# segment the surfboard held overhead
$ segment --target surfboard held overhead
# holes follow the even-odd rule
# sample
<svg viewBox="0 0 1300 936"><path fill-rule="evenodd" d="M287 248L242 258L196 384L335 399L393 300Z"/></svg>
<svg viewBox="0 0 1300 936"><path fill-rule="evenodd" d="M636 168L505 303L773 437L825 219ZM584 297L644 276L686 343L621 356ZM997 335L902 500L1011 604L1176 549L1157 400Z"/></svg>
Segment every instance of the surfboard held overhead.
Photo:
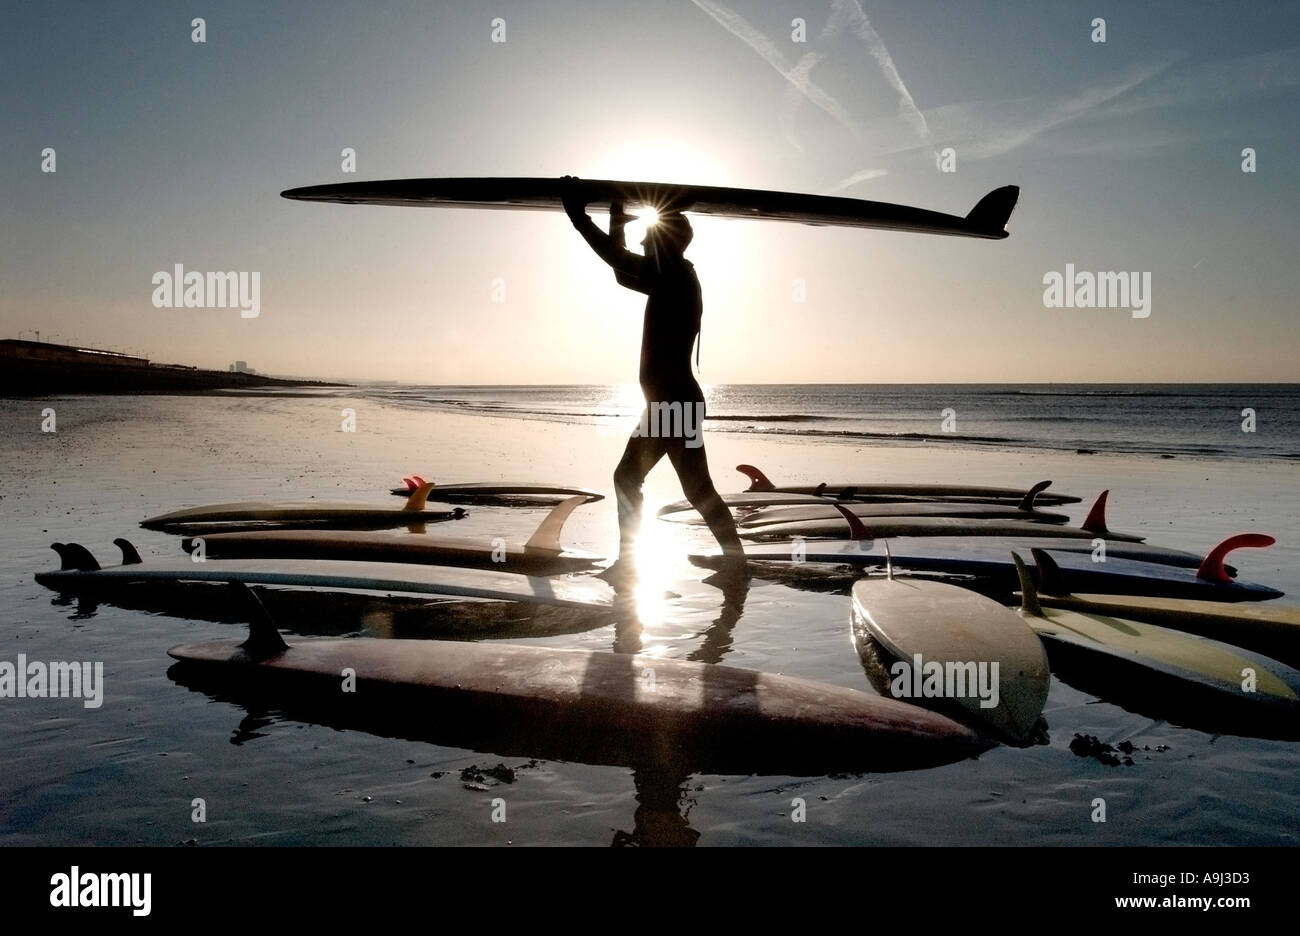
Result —
<svg viewBox="0 0 1300 936"><path fill-rule="evenodd" d="M652 207L660 212L683 211L728 218L768 220L993 239L1007 238L1006 225L1019 199L1019 186L1008 185L988 193L965 217L902 205L834 196L725 187L684 185L671 183L529 177L472 177L389 180L327 184L288 189L281 196L296 200L351 204L517 210L563 210L563 195L576 190L592 210L607 211L612 202L622 202L627 208Z"/></svg>

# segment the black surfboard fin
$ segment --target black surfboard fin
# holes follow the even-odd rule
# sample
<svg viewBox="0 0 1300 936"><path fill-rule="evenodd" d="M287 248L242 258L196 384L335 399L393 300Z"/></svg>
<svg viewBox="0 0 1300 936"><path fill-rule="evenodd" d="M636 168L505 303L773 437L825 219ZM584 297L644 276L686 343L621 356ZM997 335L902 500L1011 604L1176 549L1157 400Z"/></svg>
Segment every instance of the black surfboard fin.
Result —
<svg viewBox="0 0 1300 936"><path fill-rule="evenodd" d="M827 487L827 482L821 482L812 493L816 496L820 496L824 495Z"/></svg>
<svg viewBox="0 0 1300 936"><path fill-rule="evenodd" d="M853 513L841 504L837 502L833 505L844 517L848 523L850 530L850 539L856 541L870 540L872 538L870 533L857 515Z"/></svg>
<svg viewBox="0 0 1300 936"><path fill-rule="evenodd" d="M92 572L99 571L101 567L95 558L85 547L75 543L52 543L51 548L59 555L61 562L61 570L71 570Z"/></svg>
<svg viewBox="0 0 1300 936"><path fill-rule="evenodd" d="M1045 480L1039 482L1029 489L1018 506L1020 510L1029 512L1034 510L1036 496L1052 484L1052 480Z"/></svg>
<svg viewBox="0 0 1300 936"><path fill-rule="evenodd" d="M747 476L751 483L745 492L770 492L774 490L775 486L760 469L752 465L746 464L736 465L736 470Z"/></svg>
<svg viewBox="0 0 1300 936"><path fill-rule="evenodd" d="M858 488L854 486L842 489L836 496L838 500L847 501L851 501L857 496Z"/></svg>
<svg viewBox="0 0 1300 936"><path fill-rule="evenodd" d="M1069 588L1065 585L1063 573L1056 561L1044 550L1037 548L1031 548L1031 554L1035 561L1038 572L1037 590L1050 595L1065 596L1070 594Z"/></svg>
<svg viewBox="0 0 1300 936"><path fill-rule="evenodd" d="M1012 557L1020 583L1021 597L1021 611L1025 616L1044 617L1043 611L1038 599L1038 592L1032 576L1018 553L1012 550Z"/></svg>
<svg viewBox="0 0 1300 936"><path fill-rule="evenodd" d="M1005 228L1019 198L1020 188L1014 185L1007 185L994 190L984 196L968 214L965 219L971 226L985 232L986 236L1004 239L1007 235Z"/></svg>
<svg viewBox="0 0 1300 936"><path fill-rule="evenodd" d="M120 549L122 556L122 565L129 565L142 564L141 556L135 546L125 538L120 537L113 540L113 543Z"/></svg>
<svg viewBox="0 0 1300 936"><path fill-rule="evenodd" d="M280 634L274 620L255 593L243 582L233 578L228 580L227 585L248 615L250 631L249 636L240 646L250 658L260 661L278 655L289 648Z"/></svg>

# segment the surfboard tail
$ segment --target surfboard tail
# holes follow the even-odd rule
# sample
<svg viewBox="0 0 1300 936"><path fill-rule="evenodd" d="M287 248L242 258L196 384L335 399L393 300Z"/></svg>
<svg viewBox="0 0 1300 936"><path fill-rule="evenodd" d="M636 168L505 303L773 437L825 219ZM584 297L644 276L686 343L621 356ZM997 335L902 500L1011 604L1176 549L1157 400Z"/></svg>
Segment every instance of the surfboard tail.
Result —
<svg viewBox="0 0 1300 936"><path fill-rule="evenodd" d="M1017 204L1020 192L1019 186L1009 185L997 189L989 193L981 199L966 217L966 221L973 227L979 229L985 237L1004 238L1008 236L1005 227Z"/></svg>

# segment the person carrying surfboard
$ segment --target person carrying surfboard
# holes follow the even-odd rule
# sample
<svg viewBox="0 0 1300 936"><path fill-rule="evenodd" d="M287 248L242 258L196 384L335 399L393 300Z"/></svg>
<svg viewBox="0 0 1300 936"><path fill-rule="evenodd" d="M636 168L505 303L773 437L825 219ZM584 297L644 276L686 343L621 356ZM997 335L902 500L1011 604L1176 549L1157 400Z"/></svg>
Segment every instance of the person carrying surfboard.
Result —
<svg viewBox="0 0 1300 936"><path fill-rule="evenodd" d="M610 233L602 232L585 212L589 200L574 187L563 196L565 210L574 226L597 254L613 268L618 284L648 295L643 322L639 380L648 411L698 414L693 438L685 432L642 431L649 423L662 430L664 421L643 419L631 435L614 475L620 533L620 557L608 571L610 579L634 578L633 552L640 524L643 482L650 471L665 454L673 465L687 499L702 516L727 556L743 560L744 552L732 515L712 484L702 439L697 438L704 415L704 396L691 367L691 350L699 334L702 314L701 290L693 265L683 257L693 235L689 221L679 212L665 213L647 229L641 256L626 249L624 227L631 218L621 202L610 202ZM688 418L677 422L678 427L690 426Z"/></svg>

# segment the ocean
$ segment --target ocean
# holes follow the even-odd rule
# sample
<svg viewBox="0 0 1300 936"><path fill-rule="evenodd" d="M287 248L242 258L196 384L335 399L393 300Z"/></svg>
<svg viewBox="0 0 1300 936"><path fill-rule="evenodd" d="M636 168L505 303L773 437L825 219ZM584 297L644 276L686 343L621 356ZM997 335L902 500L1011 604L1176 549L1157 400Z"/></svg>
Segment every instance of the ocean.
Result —
<svg viewBox="0 0 1300 936"><path fill-rule="evenodd" d="M1300 459L1300 384L1097 385L973 385L771 384L706 386L708 431L889 444L973 446L1181 456ZM466 412L581 423L609 423L635 416L641 404L635 386L447 386L443 387L373 387L366 392L402 405L451 408Z"/></svg>

